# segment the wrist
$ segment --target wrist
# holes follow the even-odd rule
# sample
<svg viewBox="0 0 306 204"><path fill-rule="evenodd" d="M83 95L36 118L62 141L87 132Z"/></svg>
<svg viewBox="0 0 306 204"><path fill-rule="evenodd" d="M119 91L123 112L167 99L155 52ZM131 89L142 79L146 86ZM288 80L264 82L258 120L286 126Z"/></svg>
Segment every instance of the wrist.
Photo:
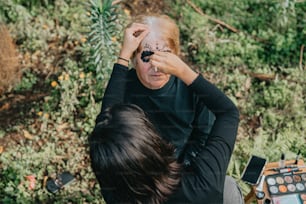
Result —
<svg viewBox="0 0 306 204"><path fill-rule="evenodd" d="M130 60L130 59L132 55L133 54L127 51L121 50L119 54L119 57L125 59Z"/></svg>
<svg viewBox="0 0 306 204"><path fill-rule="evenodd" d="M187 67L183 69L179 72L177 77L181 79L186 85L190 85L198 76L198 73L193 70L189 67Z"/></svg>
<svg viewBox="0 0 306 204"><path fill-rule="evenodd" d="M129 59L124 58L119 56L118 59L119 60L125 61L125 62L129 63Z"/></svg>
<svg viewBox="0 0 306 204"><path fill-rule="evenodd" d="M129 66L129 60L119 56L117 60L117 63L127 67Z"/></svg>

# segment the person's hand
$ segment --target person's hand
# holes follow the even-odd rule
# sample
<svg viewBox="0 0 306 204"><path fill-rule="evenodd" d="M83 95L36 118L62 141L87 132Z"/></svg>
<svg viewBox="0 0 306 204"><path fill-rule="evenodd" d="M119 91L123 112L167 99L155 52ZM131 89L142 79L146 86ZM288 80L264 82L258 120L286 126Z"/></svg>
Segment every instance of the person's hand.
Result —
<svg viewBox="0 0 306 204"><path fill-rule="evenodd" d="M150 62L152 66L157 68L157 70L164 73L173 75L179 78L183 81L188 85L192 83L194 79L199 75L195 72L184 62L176 55L170 52L154 51L154 53L150 58Z"/></svg>
<svg viewBox="0 0 306 204"><path fill-rule="evenodd" d="M129 60L131 57L134 51L137 49L141 42L144 38L149 32L149 29L147 25L138 23L132 23L130 27L126 28L124 35L124 39L122 47L120 53L120 57L124 58Z"/></svg>

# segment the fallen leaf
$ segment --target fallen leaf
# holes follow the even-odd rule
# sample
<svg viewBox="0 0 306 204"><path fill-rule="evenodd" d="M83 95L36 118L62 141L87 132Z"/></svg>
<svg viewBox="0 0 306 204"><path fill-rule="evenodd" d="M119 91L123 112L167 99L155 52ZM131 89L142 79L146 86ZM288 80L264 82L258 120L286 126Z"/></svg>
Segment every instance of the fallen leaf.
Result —
<svg viewBox="0 0 306 204"><path fill-rule="evenodd" d="M28 189L30 190L34 190L36 182L36 180L35 175L30 175L26 176L26 178L29 183Z"/></svg>
<svg viewBox="0 0 306 204"><path fill-rule="evenodd" d="M0 111L7 110L10 108L10 104L9 103L5 103L4 105L0 107Z"/></svg>
<svg viewBox="0 0 306 204"><path fill-rule="evenodd" d="M69 128L69 124L68 123L65 123L58 125L56 128L57 131L59 132L64 130L68 128Z"/></svg>
<svg viewBox="0 0 306 204"><path fill-rule="evenodd" d="M46 185L48 179L48 176L44 176L43 182L43 186L45 189Z"/></svg>
<svg viewBox="0 0 306 204"><path fill-rule="evenodd" d="M0 146L0 154L4 151L4 147L2 146Z"/></svg>
<svg viewBox="0 0 306 204"><path fill-rule="evenodd" d="M252 84L251 79L249 76L246 80L246 81L244 85L244 89L245 87L244 91L247 91L251 88Z"/></svg>
<svg viewBox="0 0 306 204"><path fill-rule="evenodd" d="M234 95L238 98L242 98L243 96L241 92L240 91L238 92Z"/></svg>
<svg viewBox="0 0 306 204"><path fill-rule="evenodd" d="M275 74L271 74L257 73L251 73L250 75L253 77L258 79L262 81L270 81L275 79Z"/></svg>
<svg viewBox="0 0 306 204"><path fill-rule="evenodd" d="M130 10L126 9L124 9L124 13L128 16L131 16L131 14Z"/></svg>
<svg viewBox="0 0 306 204"><path fill-rule="evenodd" d="M24 136L27 140L28 139L32 140L33 138L33 137L27 130L23 130Z"/></svg>

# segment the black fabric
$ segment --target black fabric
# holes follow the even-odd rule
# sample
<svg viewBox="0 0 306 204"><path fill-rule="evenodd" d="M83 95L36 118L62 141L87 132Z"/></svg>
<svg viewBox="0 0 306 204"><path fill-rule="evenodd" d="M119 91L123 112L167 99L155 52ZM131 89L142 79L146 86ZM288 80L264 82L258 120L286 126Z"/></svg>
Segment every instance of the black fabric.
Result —
<svg viewBox="0 0 306 204"><path fill-rule="evenodd" d="M227 168L234 145L236 136L239 119L239 114L237 109L233 103L220 91L216 87L199 75L190 86L186 86L182 81L177 78L172 76L167 84L159 90L151 90L144 87L138 79L134 69L130 70L126 67L115 63L112 75L106 90L103 100L102 108L101 112L97 118L97 123L103 116L103 112L106 108L115 103L133 103L139 106L147 113L149 117L158 129L162 137L176 146L176 156L180 159L189 164L183 173L180 186L172 195L166 203L210 203L212 204L223 203L223 196L224 182ZM215 117L209 110L215 114L217 120L213 122Z"/></svg>
<svg viewBox="0 0 306 204"><path fill-rule="evenodd" d="M213 123L215 117L199 99L193 91L177 78L172 76L167 84L158 90L151 90L142 85L137 76L135 69L128 70L128 68L116 63L113 72L103 100L102 111L117 99L119 98L122 102L136 104L144 110L163 138L167 141L173 144L176 148L176 157L187 165L190 163L190 158L196 156L201 147L204 146ZM123 90L119 88L123 86ZM123 95L125 99L121 99Z"/></svg>

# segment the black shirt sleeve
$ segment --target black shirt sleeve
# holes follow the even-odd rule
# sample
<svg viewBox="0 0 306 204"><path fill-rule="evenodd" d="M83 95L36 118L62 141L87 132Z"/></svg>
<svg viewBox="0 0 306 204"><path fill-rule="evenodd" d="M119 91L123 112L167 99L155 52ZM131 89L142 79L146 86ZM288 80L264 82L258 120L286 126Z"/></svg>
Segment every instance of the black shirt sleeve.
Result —
<svg viewBox="0 0 306 204"><path fill-rule="evenodd" d="M204 200L209 203L217 202L218 203L223 201L223 191L226 172L234 146L236 138L239 121L239 114L238 110L231 100L215 86L203 78L200 74L190 86L207 107L215 114L216 118L210 134L204 148L199 152L198 156L192 159L191 164L191 171L190 169L184 173L182 180L182 185L187 197L195 201L199 201Z"/></svg>
<svg viewBox="0 0 306 204"><path fill-rule="evenodd" d="M124 99L125 89L128 71L128 67L122 65L115 63L117 64L114 64L113 70L109 81L104 94L102 102L102 106L101 111L97 117L96 119L96 123L98 123L101 119L103 115L104 110L109 107L115 104L122 103Z"/></svg>
<svg viewBox="0 0 306 204"><path fill-rule="evenodd" d="M187 142L180 156L179 161L179 162L183 162L184 166L188 167L190 165L190 161L192 157L196 157L205 145L209 134L213 125L215 118L214 114L202 103L204 102L199 101L196 106L195 112L195 116L194 120L192 124L193 128L192 132L189 137Z"/></svg>

